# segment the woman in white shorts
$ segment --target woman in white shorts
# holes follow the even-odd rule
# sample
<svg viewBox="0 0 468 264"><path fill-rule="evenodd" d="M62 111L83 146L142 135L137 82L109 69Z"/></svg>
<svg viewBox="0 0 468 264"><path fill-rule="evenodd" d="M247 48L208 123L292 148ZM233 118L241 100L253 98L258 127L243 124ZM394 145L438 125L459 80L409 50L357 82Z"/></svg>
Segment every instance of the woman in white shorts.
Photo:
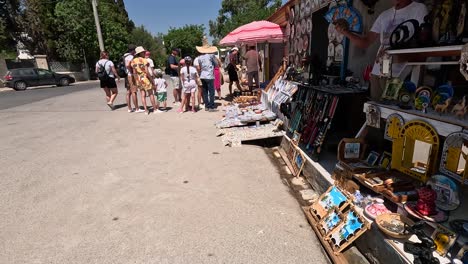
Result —
<svg viewBox="0 0 468 264"><path fill-rule="evenodd" d="M198 76L197 70L192 65L192 58L188 56L184 58L185 62L185 67L181 68L180 75L183 85L182 88L182 103L180 109L178 110L179 114L184 112L184 107L186 108L185 111L188 111L189 107L189 103L191 102L192 113L196 113L195 106L195 95L197 87L196 79Z"/></svg>

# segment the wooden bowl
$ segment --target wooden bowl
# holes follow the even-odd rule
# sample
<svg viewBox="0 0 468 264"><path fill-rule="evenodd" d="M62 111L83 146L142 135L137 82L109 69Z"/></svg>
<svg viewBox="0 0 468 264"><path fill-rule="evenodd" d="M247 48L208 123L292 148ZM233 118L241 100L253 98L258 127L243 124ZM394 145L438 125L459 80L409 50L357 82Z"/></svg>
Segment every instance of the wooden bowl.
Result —
<svg viewBox="0 0 468 264"><path fill-rule="evenodd" d="M398 238L407 238L411 236L411 233L404 233L389 229L388 227L396 224L403 230L405 230L404 227L405 224L409 226L415 225L414 224L414 222L408 218L400 214L396 213L388 213L380 215L375 219L375 222L381 231L387 235L391 237Z"/></svg>

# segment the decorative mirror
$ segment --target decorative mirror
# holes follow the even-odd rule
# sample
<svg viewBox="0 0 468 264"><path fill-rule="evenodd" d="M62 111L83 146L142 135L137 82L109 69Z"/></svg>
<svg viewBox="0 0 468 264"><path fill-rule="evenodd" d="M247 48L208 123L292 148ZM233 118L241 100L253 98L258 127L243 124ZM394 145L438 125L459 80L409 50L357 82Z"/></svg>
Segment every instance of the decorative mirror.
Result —
<svg viewBox="0 0 468 264"><path fill-rule="evenodd" d="M467 158L468 154L468 132L466 131L453 133L447 136L444 145L440 165L440 171L445 174L464 184L468 184L468 172L467 174L468 166Z"/></svg>
<svg viewBox="0 0 468 264"><path fill-rule="evenodd" d="M392 141L396 138L397 138L404 124L404 119L399 114L393 113L395 114L392 114L387 117L385 131L384 138L388 140Z"/></svg>
<svg viewBox="0 0 468 264"><path fill-rule="evenodd" d="M426 122L417 120L409 122L402 127L398 137L393 140L392 151L392 168L411 176L416 179L426 183L429 176L433 175L436 171L436 164L439 147L439 137L435 129Z"/></svg>

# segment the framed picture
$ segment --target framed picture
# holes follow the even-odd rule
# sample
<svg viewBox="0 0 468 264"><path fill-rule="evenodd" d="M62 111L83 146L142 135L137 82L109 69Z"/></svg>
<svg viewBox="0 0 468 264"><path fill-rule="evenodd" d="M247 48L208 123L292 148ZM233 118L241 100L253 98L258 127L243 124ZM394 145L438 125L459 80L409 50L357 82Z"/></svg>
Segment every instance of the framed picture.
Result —
<svg viewBox="0 0 468 264"><path fill-rule="evenodd" d="M360 145L362 145L358 142L353 142L355 143L345 143L344 158L347 159L359 159L360 155Z"/></svg>
<svg viewBox="0 0 468 264"><path fill-rule="evenodd" d="M371 166L374 166L376 164L378 159L379 159L379 153L374 151L371 151L368 156L366 160L366 163Z"/></svg>
<svg viewBox="0 0 468 264"><path fill-rule="evenodd" d="M398 97L399 92L403 84L401 80L398 78L395 78L387 80L384 92L382 95L382 99L387 100L396 100Z"/></svg>
<svg viewBox="0 0 468 264"><path fill-rule="evenodd" d="M301 134L296 131L294 131L293 136L291 140L292 143L296 145L298 145L300 141L301 135Z"/></svg>
<svg viewBox="0 0 468 264"><path fill-rule="evenodd" d="M391 153L387 152L384 152L381 156L379 160L378 165L381 168L386 169L390 169L391 163L391 157L392 157Z"/></svg>
<svg viewBox="0 0 468 264"><path fill-rule="evenodd" d="M455 242L457 238L457 234L454 232L443 226L439 225L438 225L436 229L434 231L431 237L433 239L436 246L436 250L435 251L442 256L445 256Z"/></svg>
<svg viewBox="0 0 468 264"><path fill-rule="evenodd" d="M303 168L304 164L304 157L300 151L297 151L295 157L294 156L293 166L295 171L294 172L294 176L299 176Z"/></svg>

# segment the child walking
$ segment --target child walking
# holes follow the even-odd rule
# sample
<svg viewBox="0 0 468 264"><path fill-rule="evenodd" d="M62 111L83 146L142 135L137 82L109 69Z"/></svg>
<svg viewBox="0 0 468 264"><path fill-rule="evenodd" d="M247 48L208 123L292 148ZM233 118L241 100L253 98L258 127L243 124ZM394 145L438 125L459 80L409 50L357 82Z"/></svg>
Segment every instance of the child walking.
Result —
<svg viewBox="0 0 468 264"><path fill-rule="evenodd" d="M186 111L188 111L189 105L190 100L193 114L196 112L195 107L195 94L197 87L196 79L198 74L196 69L192 65L192 58L188 56L184 58L185 62L185 66L181 69L180 74L181 78L183 82L182 103L180 109L178 110L179 114L184 112L184 107L186 107Z"/></svg>
<svg viewBox="0 0 468 264"><path fill-rule="evenodd" d="M157 96L157 104L158 110L154 110L158 113L165 112L167 109L167 85L166 81L161 77L163 77L163 73L161 69L155 69L154 72L155 79L154 80L155 87L154 91ZM162 110L159 109L160 107L160 103L164 104Z"/></svg>

